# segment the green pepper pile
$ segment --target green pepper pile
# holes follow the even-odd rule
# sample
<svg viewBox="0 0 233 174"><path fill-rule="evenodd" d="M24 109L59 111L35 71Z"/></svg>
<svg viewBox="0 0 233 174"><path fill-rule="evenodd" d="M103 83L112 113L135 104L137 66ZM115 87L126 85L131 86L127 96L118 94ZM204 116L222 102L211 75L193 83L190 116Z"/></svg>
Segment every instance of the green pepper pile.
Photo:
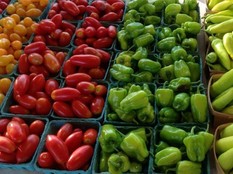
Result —
<svg viewBox="0 0 233 174"><path fill-rule="evenodd" d="M139 173L148 172L148 168L149 154L150 149L148 147L150 146L151 128L146 128L144 127L127 129L127 128L113 126L112 124L103 124L101 132L99 137L100 149L101 147L100 153L99 168L99 172L108 172L112 174L120 174L126 172ZM146 166L143 164L147 164Z"/></svg>
<svg viewBox="0 0 233 174"><path fill-rule="evenodd" d="M156 172L163 172L174 171L178 174L202 174L202 163L205 159L205 157L212 145L214 137L213 134L206 132L202 128L193 126L189 133L189 128L180 126L180 127L173 126L169 125L164 125L162 126L156 126L156 145L154 159L154 166Z"/></svg>
<svg viewBox="0 0 233 174"><path fill-rule="evenodd" d="M106 113L107 121L114 121L130 123L143 124L151 124L155 121L156 115L154 108L154 95L151 90L152 90L150 86L145 83L141 85L142 86L135 84L128 84L121 87L111 87L107 98L108 107Z"/></svg>

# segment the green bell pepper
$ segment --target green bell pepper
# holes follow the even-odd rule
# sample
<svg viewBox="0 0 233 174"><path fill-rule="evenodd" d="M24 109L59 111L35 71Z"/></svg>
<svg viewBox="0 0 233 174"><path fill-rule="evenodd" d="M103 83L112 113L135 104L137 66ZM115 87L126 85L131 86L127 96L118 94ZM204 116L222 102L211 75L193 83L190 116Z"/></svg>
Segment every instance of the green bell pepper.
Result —
<svg viewBox="0 0 233 174"><path fill-rule="evenodd" d="M152 24L147 24L144 29L144 33L143 34L149 33L150 34L154 36L155 38L156 34L156 30L154 25Z"/></svg>
<svg viewBox="0 0 233 174"><path fill-rule="evenodd" d="M130 168L130 161L128 157L128 156L121 152L117 152L119 153L114 153L109 157L108 162L109 170L108 168L109 173L114 174L121 174L128 171Z"/></svg>
<svg viewBox="0 0 233 174"><path fill-rule="evenodd" d="M127 36L127 32L125 30L121 30L117 32L117 38L119 42L120 46L122 50L127 50L129 48Z"/></svg>
<svg viewBox="0 0 233 174"><path fill-rule="evenodd" d="M140 72L136 74L132 74L133 80L133 81L137 83L142 82L152 82L154 79L154 77L152 73L148 71L143 71L141 72Z"/></svg>
<svg viewBox="0 0 233 174"><path fill-rule="evenodd" d="M149 103L148 102L147 106L144 107L138 110L137 111L137 119L140 121L138 122L145 123L151 123L155 120L155 116L154 107Z"/></svg>
<svg viewBox="0 0 233 174"><path fill-rule="evenodd" d="M193 21L192 17L187 14L178 13L177 15L176 13L175 22L176 24L181 25L181 24L186 22L189 21Z"/></svg>
<svg viewBox="0 0 233 174"><path fill-rule="evenodd" d="M133 111L130 111L126 112L121 109L122 108L117 108L115 111L120 119L121 120L125 122L129 122L129 123L133 122L137 124L137 121L135 120L136 114L136 112L132 110Z"/></svg>
<svg viewBox="0 0 233 174"><path fill-rule="evenodd" d="M179 46L174 46L171 50L171 56L174 61L177 61L182 59L182 60L186 59L187 55L188 55L187 52L183 47Z"/></svg>
<svg viewBox="0 0 233 174"><path fill-rule="evenodd" d="M174 73L176 78L183 77L191 77L191 73L188 66L185 61L181 59L182 60L178 60L174 62Z"/></svg>
<svg viewBox="0 0 233 174"><path fill-rule="evenodd" d="M141 17L140 13L136 10L134 9L132 9L128 11L125 13L124 20L125 23L128 19L129 20L133 21L138 22L140 21Z"/></svg>
<svg viewBox="0 0 233 174"><path fill-rule="evenodd" d="M182 145L183 143L184 138L188 136L188 133L184 130L180 128L178 128L174 126L168 125L164 125L162 129L160 131L160 137L163 141L167 142L172 145L172 144L177 145Z"/></svg>
<svg viewBox="0 0 233 174"><path fill-rule="evenodd" d="M154 95L151 90L148 84L147 83L143 83L142 87L143 91L145 91L146 92L150 103L154 103Z"/></svg>
<svg viewBox="0 0 233 174"><path fill-rule="evenodd" d="M183 161L179 161L176 166L176 174L201 174L202 172L202 164L200 163L190 161L186 160L181 160Z"/></svg>
<svg viewBox="0 0 233 174"><path fill-rule="evenodd" d="M191 107L191 109L193 116L195 122L203 123L204 122L207 120L207 113L208 107L207 96L205 94L201 94L199 88L201 86L199 86L196 93L191 95L190 103Z"/></svg>
<svg viewBox="0 0 233 174"><path fill-rule="evenodd" d="M131 61L132 57L130 55L126 54L121 54L123 55L119 54L119 56L117 56L116 60L116 64L120 64L124 65L128 67L131 67Z"/></svg>
<svg viewBox="0 0 233 174"><path fill-rule="evenodd" d="M214 135L208 132L204 131L200 131L199 133L198 131L198 135L204 136L203 137L205 141L205 147L204 145L205 149L205 153L207 153L210 149L213 143L214 139Z"/></svg>
<svg viewBox="0 0 233 174"><path fill-rule="evenodd" d="M184 29L186 33L196 35L200 32L201 28L201 24L197 22L191 21L193 22L188 21L184 23L183 23L181 27L184 28Z"/></svg>
<svg viewBox="0 0 233 174"><path fill-rule="evenodd" d="M176 164L180 161L181 161L182 157L182 153L181 152L177 147L171 147L173 146L169 147L168 147L162 150L155 154L155 160L154 162L156 166L160 167L164 166L168 166L168 167L172 166Z"/></svg>
<svg viewBox="0 0 233 174"><path fill-rule="evenodd" d="M100 172L107 172L108 170L108 160L111 154L112 153L107 153L103 151L101 151L100 154L99 169Z"/></svg>
<svg viewBox="0 0 233 174"><path fill-rule="evenodd" d="M126 97L128 92L127 91L125 88L117 87L113 88L112 87L109 91L108 98L107 97L108 105L109 103L111 109L114 111L118 108L120 107L120 102Z"/></svg>
<svg viewBox="0 0 233 174"><path fill-rule="evenodd" d="M143 168L142 163L136 162L137 161L132 161L130 165L130 167L129 171L132 173L142 173Z"/></svg>
<svg viewBox="0 0 233 174"><path fill-rule="evenodd" d="M163 107L159 112L158 117L159 115L159 121L164 124L165 123L176 123L180 121L180 116L173 108L169 107Z"/></svg>
<svg viewBox="0 0 233 174"><path fill-rule="evenodd" d="M160 69L159 73L159 77L164 81L170 81L175 78L174 69L174 65L172 64L167 66L166 66Z"/></svg>
<svg viewBox="0 0 233 174"><path fill-rule="evenodd" d="M157 43L157 47L158 51L165 52L170 52L174 46L175 47L177 45L176 40L176 38L172 36L170 37L168 37L161 40Z"/></svg>
<svg viewBox="0 0 233 174"><path fill-rule="evenodd" d="M192 82L196 82L196 81L200 80L200 64L192 62L186 62L186 64L187 64L190 71L191 76L190 77L190 78Z"/></svg>
<svg viewBox="0 0 233 174"><path fill-rule="evenodd" d="M173 36L172 35L172 29L169 27L162 27L162 28L158 35L159 40L165 39L165 38Z"/></svg>
<svg viewBox="0 0 233 174"><path fill-rule="evenodd" d="M154 38L153 35L152 35L149 33L144 33L146 34L142 34L137 37L133 39L133 43L138 47L144 47L149 45L154 42Z"/></svg>
<svg viewBox="0 0 233 174"><path fill-rule="evenodd" d="M197 22L201 21L200 20L199 14L197 10L191 10L190 9L189 14L193 19L193 21Z"/></svg>
<svg viewBox="0 0 233 174"><path fill-rule="evenodd" d="M102 150L103 151L107 153L114 152L120 145L123 139L121 135L113 125L109 124L104 124L106 125L103 125L100 133L99 140L100 145Z"/></svg>
<svg viewBox="0 0 233 174"><path fill-rule="evenodd" d="M183 2L189 5L189 9L192 10L196 10L197 6L198 5L197 0L186 0Z"/></svg>
<svg viewBox="0 0 233 174"><path fill-rule="evenodd" d="M188 136L183 139L183 142L186 148L187 157L188 157L190 161L197 162L202 162L205 158L205 140L203 136L202 135L194 134L194 131L195 127L196 126L192 127L191 132Z"/></svg>
<svg viewBox="0 0 233 174"><path fill-rule="evenodd" d="M176 3L174 4L178 3L178 0L164 0L165 6L168 6L169 4L173 4Z"/></svg>
<svg viewBox="0 0 233 174"><path fill-rule="evenodd" d="M138 47L136 51L132 56L132 59L139 60L145 58L147 58L148 54L148 50L144 47Z"/></svg>
<svg viewBox="0 0 233 174"><path fill-rule="evenodd" d="M154 0L153 3L153 4L155 7L155 12L162 12L162 8L163 9L165 5L164 0Z"/></svg>
<svg viewBox="0 0 233 174"><path fill-rule="evenodd" d="M176 39L179 43L183 42L181 41L186 38L186 36L185 32L183 28L176 28L176 29L172 31L172 34Z"/></svg>
<svg viewBox="0 0 233 174"><path fill-rule="evenodd" d="M143 5L147 3L147 0L131 0L133 1L129 1L127 5L127 6L129 10L134 9L138 9Z"/></svg>
<svg viewBox="0 0 233 174"><path fill-rule="evenodd" d="M142 138L146 143L148 142L147 137L151 135L151 133L150 131L148 135L146 132L146 128L145 127L142 127L135 129L130 132L133 133L138 136Z"/></svg>
<svg viewBox="0 0 233 174"><path fill-rule="evenodd" d="M125 28L126 33L127 33L130 38L135 38L140 35L144 32L144 25L142 23L138 22L131 22L133 23L129 23Z"/></svg>
<svg viewBox="0 0 233 174"><path fill-rule="evenodd" d="M161 70L161 65L158 61L154 61L150 59L140 59L138 62L138 67L140 71L148 71L152 73L156 73L159 72L160 68Z"/></svg>
<svg viewBox="0 0 233 174"><path fill-rule="evenodd" d="M142 90L139 91L130 93L120 102L120 107L123 111L127 113L133 110L139 109L145 107L149 102L148 97L146 92Z"/></svg>
<svg viewBox="0 0 233 174"><path fill-rule="evenodd" d="M182 40L181 46L187 50L192 52L196 50L197 50L197 39L193 38L186 38Z"/></svg>
<svg viewBox="0 0 233 174"><path fill-rule="evenodd" d="M211 52L210 52L206 55L205 59L207 63L213 64L213 63L217 62L218 58L217 54L213 51Z"/></svg>
<svg viewBox="0 0 233 174"><path fill-rule="evenodd" d="M144 25L150 25L150 24L154 26L159 25L161 21L161 18L158 16L146 16L144 19Z"/></svg>
<svg viewBox="0 0 233 174"><path fill-rule="evenodd" d="M108 113L107 116L107 120L112 121L119 121L120 120L117 114L115 112L113 113Z"/></svg>
<svg viewBox="0 0 233 174"><path fill-rule="evenodd" d="M143 4L139 9L139 12L144 13L146 16L155 15L155 12L156 8L153 4L149 3L145 3L147 4Z"/></svg>
<svg viewBox="0 0 233 174"><path fill-rule="evenodd" d="M182 4L175 3L177 4L171 3L173 4L169 4L167 7L166 5L164 19L165 23L170 24L174 23L175 21L175 16L179 13L180 13L182 8L181 5Z"/></svg>
<svg viewBox="0 0 233 174"><path fill-rule="evenodd" d="M172 105L174 98L174 91L168 88L165 88L165 86L161 87L163 88L158 88L155 92L155 98L157 106L161 107L165 107L172 106Z"/></svg>
<svg viewBox="0 0 233 174"><path fill-rule="evenodd" d="M156 153L170 146L165 142L163 141L159 141L159 143L155 145L155 153Z"/></svg>
<svg viewBox="0 0 233 174"><path fill-rule="evenodd" d="M131 74L135 73L134 72L134 70L130 67L124 66L126 65L118 64L113 64L111 68L110 69L110 73L113 78L119 81L128 82L132 81L131 80Z"/></svg>
<svg viewBox="0 0 233 174"><path fill-rule="evenodd" d="M169 82L168 88L169 88L176 92L179 91L184 91L189 90L191 85L191 81L189 77L181 77L173 79Z"/></svg>
<svg viewBox="0 0 233 174"><path fill-rule="evenodd" d="M173 64L174 62L172 58L171 59L171 54L169 53L164 53L161 58L162 64L163 66L167 66Z"/></svg>
<svg viewBox="0 0 233 174"><path fill-rule="evenodd" d="M189 14L189 5L186 3L182 3L181 6L181 12L179 13L185 14Z"/></svg>
<svg viewBox="0 0 233 174"><path fill-rule="evenodd" d="M135 84L131 84L133 85L130 85L128 92L128 94L133 93L131 92L136 92L141 90L141 86Z"/></svg>
<svg viewBox="0 0 233 174"><path fill-rule="evenodd" d="M124 138L120 145L121 149L130 157L139 161L139 162L143 162L149 155L149 152L147 148L146 143L143 138L142 138L138 135L132 132L129 132Z"/></svg>
<svg viewBox="0 0 233 174"><path fill-rule="evenodd" d="M187 110L188 106L189 108L190 102L190 95L188 93L182 92L177 94L176 94L174 98L173 103L172 105L175 110L178 111L183 111Z"/></svg>

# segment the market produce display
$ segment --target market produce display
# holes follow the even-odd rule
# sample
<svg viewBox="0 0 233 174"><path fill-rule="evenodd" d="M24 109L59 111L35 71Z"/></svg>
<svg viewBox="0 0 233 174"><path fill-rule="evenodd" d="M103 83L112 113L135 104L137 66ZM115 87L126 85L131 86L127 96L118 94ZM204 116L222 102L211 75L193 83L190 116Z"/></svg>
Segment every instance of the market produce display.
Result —
<svg viewBox="0 0 233 174"><path fill-rule="evenodd" d="M108 173L112 174L131 173L165 173L188 174L208 174L212 171L209 159L212 147L216 158L216 164L226 172L233 170L231 162L224 163L231 153L231 143L224 147L225 143L231 141L229 134L231 128L227 127L221 137L217 137L212 134L217 124L214 113L223 113L229 121L232 113L232 60L233 55L232 14L233 3L229 0L210 0L206 3L208 10L202 18L200 13L199 2L195 0L126 0L13 0L9 1L5 0L0 2L0 106L1 110L0 127L0 168L8 168L14 170L27 170L45 173ZM209 42L206 55L202 57L199 41L199 36L205 32ZM208 78L217 71L223 73Z"/></svg>

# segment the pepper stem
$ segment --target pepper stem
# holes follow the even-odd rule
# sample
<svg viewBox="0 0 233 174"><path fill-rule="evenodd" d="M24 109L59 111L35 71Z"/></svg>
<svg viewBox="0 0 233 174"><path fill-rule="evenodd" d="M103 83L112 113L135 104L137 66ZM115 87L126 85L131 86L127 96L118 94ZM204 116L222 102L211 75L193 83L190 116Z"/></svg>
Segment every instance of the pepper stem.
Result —
<svg viewBox="0 0 233 174"><path fill-rule="evenodd" d="M195 131L196 126L193 126L191 129L190 133L193 134L194 134L194 129Z"/></svg>

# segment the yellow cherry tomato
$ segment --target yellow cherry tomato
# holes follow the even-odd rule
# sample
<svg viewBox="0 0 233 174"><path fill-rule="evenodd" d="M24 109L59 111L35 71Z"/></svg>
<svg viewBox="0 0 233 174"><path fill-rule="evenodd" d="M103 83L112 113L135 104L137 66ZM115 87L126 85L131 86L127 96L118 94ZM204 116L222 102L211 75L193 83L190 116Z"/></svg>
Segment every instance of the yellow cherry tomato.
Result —
<svg viewBox="0 0 233 174"><path fill-rule="evenodd" d="M10 74L14 71L15 65L16 64L10 63L6 66L5 70L6 74Z"/></svg>
<svg viewBox="0 0 233 174"><path fill-rule="evenodd" d="M4 78L0 79L0 92L6 95L6 94L10 87L12 81L10 80L12 79L7 78Z"/></svg>
<svg viewBox="0 0 233 174"><path fill-rule="evenodd" d="M0 48L6 49L7 50L10 46L10 41L8 39L4 38L0 38Z"/></svg>
<svg viewBox="0 0 233 174"><path fill-rule="evenodd" d="M0 66L6 66L14 60L14 56L11 54L7 54L9 55L4 55L0 56Z"/></svg>
<svg viewBox="0 0 233 174"><path fill-rule="evenodd" d="M0 106L2 104L5 97L6 96L2 93L0 93Z"/></svg>

